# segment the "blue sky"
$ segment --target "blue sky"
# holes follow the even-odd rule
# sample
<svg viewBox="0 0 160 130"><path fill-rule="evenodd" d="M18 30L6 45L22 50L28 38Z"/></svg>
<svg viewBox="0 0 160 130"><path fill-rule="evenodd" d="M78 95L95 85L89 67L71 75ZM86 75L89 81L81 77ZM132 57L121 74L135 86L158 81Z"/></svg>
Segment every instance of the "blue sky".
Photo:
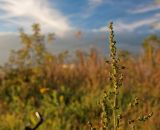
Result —
<svg viewBox="0 0 160 130"><path fill-rule="evenodd" d="M107 30L106 25L111 21L113 21L116 34L116 38L118 39L120 48L128 49L132 51L136 50L140 46L140 42L148 35L154 33L159 34L160 30L160 2L157 0L0 0L0 49L4 48L0 55L0 60L4 52L6 56L9 50L10 49L19 48L18 40L13 40L18 31L18 28L23 27L27 32L31 31L30 27L33 23L37 22L42 25L42 30L44 33L49 32L55 32L57 39L56 43L58 43L53 47L49 47L56 49L53 51L60 51L75 48L88 48L91 46L95 46L104 49L106 41L105 37ZM82 35L76 39L76 34L80 31Z"/></svg>

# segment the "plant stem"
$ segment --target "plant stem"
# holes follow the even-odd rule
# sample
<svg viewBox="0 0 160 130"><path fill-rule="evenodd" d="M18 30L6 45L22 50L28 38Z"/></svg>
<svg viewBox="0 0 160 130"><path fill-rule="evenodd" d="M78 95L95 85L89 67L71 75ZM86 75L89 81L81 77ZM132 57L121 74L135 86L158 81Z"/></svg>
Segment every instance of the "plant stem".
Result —
<svg viewBox="0 0 160 130"><path fill-rule="evenodd" d="M110 28L109 33L110 33L109 38L110 49L111 65L111 75L112 83L114 91L113 106L113 120L114 130L117 130L117 111L118 103L118 99L117 94L118 96L118 90L119 86L118 84L119 80L118 67L118 61L117 57L116 46L115 47L116 42L114 40L113 24L112 22L111 22L109 25L109 30Z"/></svg>

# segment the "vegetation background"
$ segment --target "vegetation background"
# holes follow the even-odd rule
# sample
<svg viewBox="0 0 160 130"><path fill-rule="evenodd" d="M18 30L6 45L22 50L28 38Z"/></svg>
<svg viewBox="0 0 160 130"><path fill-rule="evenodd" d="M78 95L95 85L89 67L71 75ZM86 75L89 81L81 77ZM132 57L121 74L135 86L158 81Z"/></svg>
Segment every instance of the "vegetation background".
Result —
<svg viewBox="0 0 160 130"><path fill-rule="evenodd" d="M41 29L39 24L34 24L32 27L33 31L31 35L26 33L22 30L20 30L20 35L22 46L22 48L18 50L12 50L9 58L5 65L1 66L0 73L0 130L23 130L25 125L29 125L34 126L37 122L33 112L37 111L41 112L45 120L39 129L40 130L85 130L90 129L87 123L90 120L97 128L100 124L100 117L102 110L99 104L100 99L103 97L103 93L109 86L109 79L110 66L105 63L105 59L109 57L103 58L93 47L87 54L79 50L76 51L74 60L68 60L68 52L63 52L57 55L54 55L46 50L46 44L54 39L54 34L50 34L46 36L41 33ZM121 60L121 64L125 65L123 89L120 95L121 111L125 113L122 130L129 130L130 127L127 121L128 119L132 119L142 114L153 112L152 118L148 121L143 123L142 127L139 127L139 130L160 130L160 53L160 38L155 35L151 35L144 40L142 44L143 48L143 52L136 56L125 50L118 50L118 54ZM131 112L125 111L131 101L136 98L139 98L139 106ZM107 40L105 45L108 46Z"/></svg>

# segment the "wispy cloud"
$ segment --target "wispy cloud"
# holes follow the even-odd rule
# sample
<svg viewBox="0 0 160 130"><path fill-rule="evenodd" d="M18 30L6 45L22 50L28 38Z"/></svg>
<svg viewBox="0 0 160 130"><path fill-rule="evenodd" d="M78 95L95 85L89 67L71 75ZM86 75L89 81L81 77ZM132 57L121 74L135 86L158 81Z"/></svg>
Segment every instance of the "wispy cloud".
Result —
<svg viewBox="0 0 160 130"><path fill-rule="evenodd" d="M125 22L121 20L116 21L114 25L115 31L118 32L124 32L124 31L128 32L132 32L139 28L147 26L148 27L153 27L150 29L155 30L160 30L160 25L159 20L160 22L160 15L158 14L156 14L151 17L152 18L147 19L137 20L133 22L129 23L130 22ZM99 32L97 31L101 32L105 32L107 30L107 26L103 26L105 27L102 27L98 29L94 29L91 31L95 32Z"/></svg>
<svg viewBox="0 0 160 130"><path fill-rule="evenodd" d="M139 28L142 27L146 26L151 27L151 25L158 21L158 19L154 19L156 18L152 19L145 19L137 21L131 23L121 22L123 21L118 21L117 24L115 24L116 31L122 32L123 31L127 31L131 32L134 31Z"/></svg>
<svg viewBox="0 0 160 130"><path fill-rule="evenodd" d="M90 7L94 8L102 4L105 0L89 0L88 2Z"/></svg>
<svg viewBox="0 0 160 130"><path fill-rule="evenodd" d="M82 15L83 13L82 17L84 18L87 18L93 15L94 12L96 8L100 6L106 2L109 2L111 0L88 0L87 2L87 6L86 4L85 11L84 9Z"/></svg>
<svg viewBox="0 0 160 130"><path fill-rule="evenodd" d="M0 0L0 10L4 12L3 15L0 15L0 19L2 22L2 20L10 23L11 25L16 26L21 26L25 28L27 25L27 27L34 23L35 22L37 22L43 25L45 31L54 31L58 36L62 36L64 33L72 28L69 23L69 21L66 16L65 16L59 11L55 8L52 8L48 5L50 4L48 0Z"/></svg>
<svg viewBox="0 0 160 130"><path fill-rule="evenodd" d="M133 9L128 11L128 12L133 14L146 13L152 11L159 10L160 8L160 3L156 2L153 3L148 5L145 5L139 6Z"/></svg>

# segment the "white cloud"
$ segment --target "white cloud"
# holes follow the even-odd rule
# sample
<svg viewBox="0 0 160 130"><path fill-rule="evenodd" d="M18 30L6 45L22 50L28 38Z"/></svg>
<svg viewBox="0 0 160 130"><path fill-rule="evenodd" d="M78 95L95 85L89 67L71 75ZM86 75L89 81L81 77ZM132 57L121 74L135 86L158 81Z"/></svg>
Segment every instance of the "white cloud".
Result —
<svg viewBox="0 0 160 130"><path fill-rule="evenodd" d="M152 25L152 26L154 30L160 30L160 22L157 22Z"/></svg>
<svg viewBox="0 0 160 130"><path fill-rule="evenodd" d="M13 35L18 35L18 33L12 32L0 32L0 36Z"/></svg>
<svg viewBox="0 0 160 130"><path fill-rule="evenodd" d="M157 2L152 4L147 5L139 6L133 9L128 11L130 13L134 14L145 13L156 10L160 9L160 3Z"/></svg>
<svg viewBox="0 0 160 130"><path fill-rule="evenodd" d="M139 28L142 27L146 26L151 27L152 27L152 30L160 30L160 23L159 25L160 18L160 14L156 14L151 17L146 19L144 19L135 21L130 23L119 20L117 20L114 24L114 30L117 32L124 32L122 31L130 32L134 31ZM104 26L98 29L94 29L91 31L96 32L106 32L107 30L107 26L108 25Z"/></svg>
<svg viewBox="0 0 160 130"><path fill-rule="evenodd" d="M4 11L4 15L0 15L0 20L6 21L10 23L11 25L16 26L21 26L25 28L25 27L29 28L28 27L35 22L37 22L43 25L44 32L45 31L54 31L58 36L62 36L66 33L65 32L72 29L66 16L65 16L60 12L56 9L49 6L49 1L47 0L0 0L0 10L3 11Z"/></svg>
<svg viewBox="0 0 160 130"><path fill-rule="evenodd" d="M83 11L82 15L83 13L82 18L87 18L93 15L95 9L100 6L105 2L109 2L109 0L88 0L87 2L87 6L86 6L84 11L83 9Z"/></svg>
<svg viewBox="0 0 160 130"><path fill-rule="evenodd" d="M141 20L130 23L127 23L120 21L116 24L115 25L116 30L120 32L123 31L130 31L130 32L135 30L141 27L146 26L150 26L158 20L156 19L143 19L145 20Z"/></svg>

